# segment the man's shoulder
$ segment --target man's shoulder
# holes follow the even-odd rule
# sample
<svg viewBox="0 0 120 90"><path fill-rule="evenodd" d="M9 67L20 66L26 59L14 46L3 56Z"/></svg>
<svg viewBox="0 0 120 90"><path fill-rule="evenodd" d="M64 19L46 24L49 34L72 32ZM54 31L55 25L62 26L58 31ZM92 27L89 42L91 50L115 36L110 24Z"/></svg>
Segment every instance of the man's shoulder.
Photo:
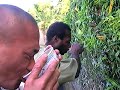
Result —
<svg viewBox="0 0 120 90"><path fill-rule="evenodd" d="M69 58L67 59L62 59L60 63L60 69L62 69L74 67L74 68L78 66L77 63L77 61L73 58Z"/></svg>

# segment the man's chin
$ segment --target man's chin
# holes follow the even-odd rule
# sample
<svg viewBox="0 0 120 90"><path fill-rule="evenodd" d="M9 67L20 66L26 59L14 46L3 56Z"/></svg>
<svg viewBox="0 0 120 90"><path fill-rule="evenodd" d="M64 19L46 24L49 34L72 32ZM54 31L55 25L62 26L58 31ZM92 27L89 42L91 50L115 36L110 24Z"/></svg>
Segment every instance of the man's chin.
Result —
<svg viewBox="0 0 120 90"><path fill-rule="evenodd" d="M14 85L12 85L12 84L8 86L3 86L3 88L2 86L3 90L5 89L6 90L14 90L18 88L20 84L20 81L18 84L18 82ZM1 90L1 89L0 88L0 90Z"/></svg>
<svg viewBox="0 0 120 90"><path fill-rule="evenodd" d="M18 88L19 88L20 84L22 81L20 78L16 83L16 84L12 86L14 87L10 87L10 90L14 90Z"/></svg>
<svg viewBox="0 0 120 90"><path fill-rule="evenodd" d="M66 53L61 53L59 54L64 55Z"/></svg>
<svg viewBox="0 0 120 90"><path fill-rule="evenodd" d="M62 55L63 55L68 52L66 51L62 52L59 53Z"/></svg>
<svg viewBox="0 0 120 90"><path fill-rule="evenodd" d="M5 88L3 90L5 89L10 90L14 90L18 88L22 80L23 79L18 78L20 79L16 78L12 79L14 80L8 79L6 80L2 83L1 83L0 87Z"/></svg>

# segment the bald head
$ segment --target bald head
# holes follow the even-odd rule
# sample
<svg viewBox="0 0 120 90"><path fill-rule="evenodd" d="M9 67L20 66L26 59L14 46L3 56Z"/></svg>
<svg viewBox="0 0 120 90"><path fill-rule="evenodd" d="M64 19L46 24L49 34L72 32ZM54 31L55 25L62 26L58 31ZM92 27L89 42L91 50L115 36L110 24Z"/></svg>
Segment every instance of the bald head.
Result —
<svg viewBox="0 0 120 90"><path fill-rule="evenodd" d="M26 74L26 73L32 69L34 62L34 55L39 49L39 32L38 27L35 21L30 14L29 14L23 10L15 6L9 5L0 5L0 87L7 88L5 89L15 90L15 88L17 88L22 80L21 77Z"/></svg>
<svg viewBox="0 0 120 90"><path fill-rule="evenodd" d="M36 23L32 16L23 10L15 6L2 4L1 6L0 4L0 42L6 42L4 43L8 42L7 43L14 41L18 39L27 38L25 37L30 36L34 34L38 35L36 37L36 38L39 37L38 32L38 28ZM33 26L36 27L37 30L35 32L35 29L33 29Z"/></svg>

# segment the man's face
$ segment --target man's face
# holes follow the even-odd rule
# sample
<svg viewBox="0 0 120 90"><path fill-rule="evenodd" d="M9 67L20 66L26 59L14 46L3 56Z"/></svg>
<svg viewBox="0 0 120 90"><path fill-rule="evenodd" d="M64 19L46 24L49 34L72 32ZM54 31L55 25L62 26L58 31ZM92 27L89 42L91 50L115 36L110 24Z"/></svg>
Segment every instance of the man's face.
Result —
<svg viewBox="0 0 120 90"><path fill-rule="evenodd" d="M0 60L1 58L0 65L0 81L3 81L1 82L0 82L0 86L3 86L4 88L13 89L18 88L18 87L21 82L23 78L22 77L26 74L32 69L35 62L34 61L34 55L39 49L39 38L38 33L32 33L28 35L25 36L27 37L22 38L18 38L14 43L9 45L10 46L4 45L2 45L0 49ZM36 28L31 28L37 32L39 32L34 29L38 29Z"/></svg>
<svg viewBox="0 0 120 90"><path fill-rule="evenodd" d="M71 39L71 34L70 33L66 35L63 39L64 40L59 39L56 49L58 49L59 50L61 55L64 55L69 49L71 45L70 43Z"/></svg>

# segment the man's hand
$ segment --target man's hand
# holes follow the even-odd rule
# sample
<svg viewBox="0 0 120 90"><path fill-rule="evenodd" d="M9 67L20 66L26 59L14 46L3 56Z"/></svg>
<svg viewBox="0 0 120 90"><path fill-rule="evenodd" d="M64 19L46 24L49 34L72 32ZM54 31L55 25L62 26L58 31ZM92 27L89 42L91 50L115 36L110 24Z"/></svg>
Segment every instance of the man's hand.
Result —
<svg viewBox="0 0 120 90"><path fill-rule="evenodd" d="M82 53L84 50L83 45L80 45L79 43L76 43L72 44L70 49L69 52L71 54L78 54L78 55Z"/></svg>
<svg viewBox="0 0 120 90"><path fill-rule="evenodd" d="M25 83L25 87L24 90L55 90L58 86L58 78L60 74L59 69L58 71L57 66L59 62L62 58L61 55L59 55L58 60L54 60L49 66L47 70L45 72L40 78L39 75L39 74L42 69L42 68L44 65L47 59L47 55L45 54L43 54L39 59L35 65L34 66L30 75L26 81ZM59 54L59 52L60 51L56 50L56 54Z"/></svg>

